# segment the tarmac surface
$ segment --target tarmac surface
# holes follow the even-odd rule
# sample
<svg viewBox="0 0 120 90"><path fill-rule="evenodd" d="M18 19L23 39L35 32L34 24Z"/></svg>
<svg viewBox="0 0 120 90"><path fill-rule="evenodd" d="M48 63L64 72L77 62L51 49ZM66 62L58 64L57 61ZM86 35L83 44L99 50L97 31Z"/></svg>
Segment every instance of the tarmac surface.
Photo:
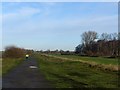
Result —
<svg viewBox="0 0 120 90"><path fill-rule="evenodd" d="M38 70L38 66L35 58L31 57L27 59L22 62L22 63L12 70L7 74L3 77L2 78L2 86L3 90L5 88L52 88L52 87L49 81L47 81L42 73Z"/></svg>

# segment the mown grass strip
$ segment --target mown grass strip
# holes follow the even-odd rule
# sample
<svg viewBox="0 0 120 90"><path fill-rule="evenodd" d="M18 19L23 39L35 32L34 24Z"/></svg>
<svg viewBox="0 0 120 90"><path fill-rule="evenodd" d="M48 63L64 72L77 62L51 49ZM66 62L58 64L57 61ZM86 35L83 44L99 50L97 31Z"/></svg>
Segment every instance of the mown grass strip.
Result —
<svg viewBox="0 0 120 90"><path fill-rule="evenodd" d="M51 56L39 55L39 54L34 56L37 58L39 66L39 68L43 73L49 81L51 81L56 88L95 88L99 87L106 88L117 88L118 82L118 76L117 72L107 72L99 70L92 68L89 67L89 66L82 63L78 61L69 61L59 58L49 57Z"/></svg>

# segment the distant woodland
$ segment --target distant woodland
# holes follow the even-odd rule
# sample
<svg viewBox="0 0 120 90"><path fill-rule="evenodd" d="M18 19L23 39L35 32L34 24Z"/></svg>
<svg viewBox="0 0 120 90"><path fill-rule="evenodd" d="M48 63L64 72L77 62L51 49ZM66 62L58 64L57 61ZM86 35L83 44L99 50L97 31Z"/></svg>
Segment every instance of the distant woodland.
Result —
<svg viewBox="0 0 120 90"><path fill-rule="evenodd" d="M78 45L75 49L75 53L78 54L82 55L95 56L106 56L115 57L120 55L120 33L116 34L118 33L110 33L112 34L103 33L100 35L98 35L98 33L94 31L87 31L89 32L84 32L81 36L82 39L81 44Z"/></svg>

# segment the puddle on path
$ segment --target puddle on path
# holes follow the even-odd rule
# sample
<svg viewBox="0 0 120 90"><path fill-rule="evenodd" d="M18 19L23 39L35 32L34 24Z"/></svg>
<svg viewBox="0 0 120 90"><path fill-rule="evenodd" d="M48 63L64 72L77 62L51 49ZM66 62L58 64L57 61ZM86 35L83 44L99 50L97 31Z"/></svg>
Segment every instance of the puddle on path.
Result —
<svg viewBox="0 0 120 90"><path fill-rule="evenodd" d="M29 66L29 68L37 69L36 68L38 67L36 66Z"/></svg>

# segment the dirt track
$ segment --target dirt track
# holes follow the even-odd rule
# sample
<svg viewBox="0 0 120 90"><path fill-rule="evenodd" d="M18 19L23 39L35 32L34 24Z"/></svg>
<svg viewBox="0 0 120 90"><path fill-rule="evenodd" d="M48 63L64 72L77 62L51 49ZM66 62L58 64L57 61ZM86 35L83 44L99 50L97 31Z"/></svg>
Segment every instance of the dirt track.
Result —
<svg viewBox="0 0 120 90"><path fill-rule="evenodd" d="M6 75L3 77L2 78L2 88L50 88L52 87L49 83L44 77L40 71L38 71L37 64L36 60L33 58L29 58L26 60L21 64L17 67L15 68Z"/></svg>

